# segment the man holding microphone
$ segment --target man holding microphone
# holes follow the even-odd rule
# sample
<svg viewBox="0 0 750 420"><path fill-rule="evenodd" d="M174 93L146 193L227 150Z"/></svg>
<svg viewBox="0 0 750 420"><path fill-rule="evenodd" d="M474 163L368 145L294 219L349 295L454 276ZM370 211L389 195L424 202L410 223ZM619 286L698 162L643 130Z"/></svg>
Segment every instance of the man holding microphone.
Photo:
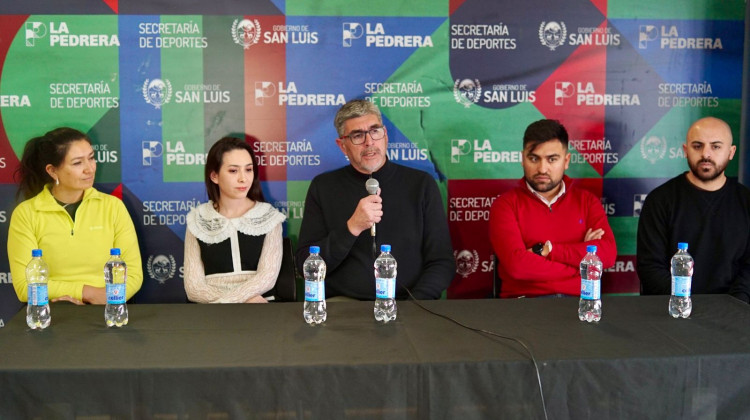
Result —
<svg viewBox="0 0 750 420"><path fill-rule="evenodd" d="M334 125L338 133L337 144L351 165L316 176L312 181L307 194L296 256L299 272L312 244L320 246L321 254L327 265L326 298L340 296L354 299L375 300L373 265L380 244L390 244L398 264L396 296L403 299L407 296L406 287L418 299L437 299L448 286L455 272L450 236L441 197L434 179L427 173L391 162L386 157L388 138L379 108L365 100L352 100L341 107L335 116Z"/></svg>

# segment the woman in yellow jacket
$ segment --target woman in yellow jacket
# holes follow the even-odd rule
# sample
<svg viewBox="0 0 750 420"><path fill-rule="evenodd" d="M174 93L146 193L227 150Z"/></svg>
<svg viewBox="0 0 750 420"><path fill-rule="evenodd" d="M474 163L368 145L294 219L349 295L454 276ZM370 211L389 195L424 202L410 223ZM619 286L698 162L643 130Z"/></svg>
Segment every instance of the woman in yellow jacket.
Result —
<svg viewBox="0 0 750 420"><path fill-rule="evenodd" d="M31 249L42 249L44 258L49 267L48 293L51 301L65 300L78 304L106 304L103 267L109 256L109 248L120 248L127 265L127 299L131 297L140 289L143 278L139 247L133 223L127 210L120 199L93 189L96 167L94 151L86 134L72 128L62 127L30 140L25 146L20 166L16 173L20 177L18 194L26 199L15 208L10 221L7 246L13 286L20 301L27 302L27 286L25 267L31 257Z"/></svg>

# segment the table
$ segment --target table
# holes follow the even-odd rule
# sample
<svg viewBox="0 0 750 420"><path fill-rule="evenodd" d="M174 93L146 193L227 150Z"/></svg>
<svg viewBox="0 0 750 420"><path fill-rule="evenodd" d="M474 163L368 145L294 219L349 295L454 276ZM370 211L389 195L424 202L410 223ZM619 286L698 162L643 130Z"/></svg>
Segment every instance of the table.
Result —
<svg viewBox="0 0 750 420"><path fill-rule="evenodd" d="M533 363L520 345L466 329L425 311L412 302L399 302L397 322L383 326L373 322L372 302L337 302L328 304L328 320L323 326L310 327L302 320L302 302L255 305L130 304L130 324L123 329L106 329L101 306L78 307L65 303L52 304L52 327L42 332L27 330L23 310L0 330L0 418L79 418L89 416L111 416L115 418L242 418L327 419L350 418L525 419L544 418ZM423 306L469 325L523 339L536 353L549 419L622 418L749 418L750 408L750 306L725 295L695 296L692 318L678 321L667 315L667 296L603 297L603 320L598 324L581 323L576 316L577 298L422 301Z"/></svg>

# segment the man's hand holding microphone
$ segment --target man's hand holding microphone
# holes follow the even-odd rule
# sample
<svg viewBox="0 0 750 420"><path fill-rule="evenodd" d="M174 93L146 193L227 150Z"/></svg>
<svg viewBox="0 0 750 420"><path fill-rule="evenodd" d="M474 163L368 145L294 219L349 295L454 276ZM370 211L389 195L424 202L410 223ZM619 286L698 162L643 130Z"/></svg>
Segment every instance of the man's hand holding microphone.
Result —
<svg viewBox="0 0 750 420"><path fill-rule="evenodd" d="M371 235L375 237L375 224L380 222L383 215L379 184L377 180L373 178L369 178L365 185L369 195L360 200L354 212L347 222L347 226L350 232L355 236L359 236L362 231L369 229L371 230Z"/></svg>

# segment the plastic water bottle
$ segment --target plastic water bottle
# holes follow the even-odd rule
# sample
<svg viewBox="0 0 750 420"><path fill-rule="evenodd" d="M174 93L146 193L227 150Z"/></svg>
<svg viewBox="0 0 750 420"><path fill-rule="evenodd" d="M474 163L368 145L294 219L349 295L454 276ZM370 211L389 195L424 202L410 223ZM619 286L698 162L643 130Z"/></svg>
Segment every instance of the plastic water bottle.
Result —
<svg viewBox="0 0 750 420"><path fill-rule="evenodd" d="M128 324L128 311L126 303L126 292L127 270L126 264L122 259L120 255L121 253L119 248L112 248L110 251L110 259L105 263L104 272L107 301L104 314L105 322L108 327L116 326L121 327Z"/></svg>
<svg viewBox="0 0 750 420"><path fill-rule="evenodd" d="M671 260L671 294L669 304L669 312L672 317L677 318L681 317L686 318L690 316L692 310L691 293L691 289L694 261L692 257L687 251L688 247L688 243L678 243L678 250Z"/></svg>
<svg viewBox="0 0 750 420"><path fill-rule="evenodd" d="M312 245L309 249L310 254L303 264L303 272L305 283L304 320L311 325L316 325L325 322L327 317L325 297L325 284L326 266L325 261L319 256L320 248Z"/></svg>
<svg viewBox="0 0 750 420"><path fill-rule="evenodd" d="M28 295L27 314L26 318L27 324L32 330L37 329L42 330L46 328L50 325L51 319L50 309L48 299L48 267L46 263L42 258L42 249L34 249L32 252L32 258L26 267L25 272L28 288Z"/></svg>
<svg viewBox="0 0 750 420"><path fill-rule="evenodd" d="M594 322L598 322L601 318L602 314L601 293L602 262L596 254L597 247L593 245L588 245L586 249L587 253L582 260L580 264L581 282L581 292L579 304L578 316L581 321Z"/></svg>
<svg viewBox="0 0 750 420"><path fill-rule="evenodd" d="M381 247L381 253L375 261L374 266L374 271L376 287L376 298L374 306L374 315L377 322L387 323L395 320L397 316L397 305L395 299L395 294L397 270L397 263L394 257L390 254L391 249L390 245L383 244Z"/></svg>

